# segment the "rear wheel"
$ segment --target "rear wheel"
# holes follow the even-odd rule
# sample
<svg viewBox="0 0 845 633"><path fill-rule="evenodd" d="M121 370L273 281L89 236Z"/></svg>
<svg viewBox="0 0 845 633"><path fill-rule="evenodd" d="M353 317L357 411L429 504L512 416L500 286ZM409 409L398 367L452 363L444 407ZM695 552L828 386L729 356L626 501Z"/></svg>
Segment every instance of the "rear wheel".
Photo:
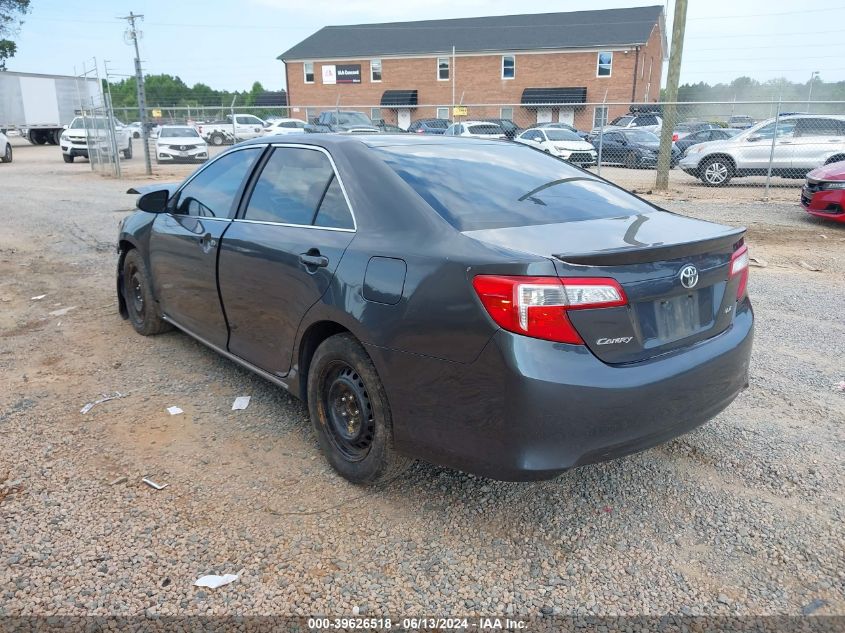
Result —
<svg viewBox="0 0 845 633"><path fill-rule="evenodd" d="M123 151L123 155L126 160L130 160L133 156L133 152L131 138L127 148Z"/></svg>
<svg viewBox="0 0 845 633"><path fill-rule="evenodd" d="M350 334L339 334L326 339L317 349L310 365L307 390L309 410L322 452L335 470L352 483L375 484L390 480L402 472L413 461L396 452L393 446L391 411L384 389L371 360L361 345Z"/></svg>
<svg viewBox="0 0 845 633"><path fill-rule="evenodd" d="M700 175L700 179L706 184L712 186L720 186L728 184L733 175L733 166L724 158L717 156L705 159L699 167Z"/></svg>
<svg viewBox="0 0 845 633"><path fill-rule="evenodd" d="M7 143L3 154L0 158L0 162L7 163L11 163L13 159L13 154L11 145Z"/></svg>
<svg viewBox="0 0 845 633"><path fill-rule="evenodd" d="M123 270L123 295L127 310L129 319L133 327L138 333L146 336L162 333L172 329L169 323L162 319L160 312L151 292L151 281L140 253L133 249L128 251L124 259Z"/></svg>
<svg viewBox="0 0 845 633"><path fill-rule="evenodd" d="M635 169L638 165L638 157L636 152L631 151L626 155L625 162L625 166L630 169Z"/></svg>
<svg viewBox="0 0 845 633"><path fill-rule="evenodd" d="M218 133L214 133L210 138L211 144L215 146L219 146L223 145L225 139L224 139L223 135Z"/></svg>

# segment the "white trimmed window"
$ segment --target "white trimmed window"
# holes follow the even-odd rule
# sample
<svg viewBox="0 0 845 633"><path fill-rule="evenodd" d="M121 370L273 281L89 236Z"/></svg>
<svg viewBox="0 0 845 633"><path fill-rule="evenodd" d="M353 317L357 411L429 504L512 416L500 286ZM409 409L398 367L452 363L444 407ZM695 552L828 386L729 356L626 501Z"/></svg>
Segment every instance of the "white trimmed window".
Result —
<svg viewBox="0 0 845 633"><path fill-rule="evenodd" d="M374 59L370 61L371 82L382 82L382 63L381 59Z"/></svg>
<svg viewBox="0 0 845 633"><path fill-rule="evenodd" d="M598 52L597 57L597 70L596 77L610 77L612 73L612 69L613 53L609 51L604 51L602 52Z"/></svg>
<svg viewBox="0 0 845 633"><path fill-rule="evenodd" d="M449 111L449 107L438 107L436 111L436 118L450 120Z"/></svg>
<svg viewBox="0 0 845 633"><path fill-rule="evenodd" d="M438 57L437 60L437 79L440 81L444 81L449 80L450 76L450 59L447 57Z"/></svg>
<svg viewBox="0 0 845 633"><path fill-rule="evenodd" d="M607 125L608 115L608 106L594 106L593 124L593 128L598 128L603 127Z"/></svg>
<svg viewBox="0 0 845 633"><path fill-rule="evenodd" d="M514 113L514 109L511 107L502 107L500 110L500 118L502 119L513 120Z"/></svg>
<svg viewBox="0 0 845 633"><path fill-rule="evenodd" d="M309 84L314 84L314 62L304 62L303 65L304 79L304 83Z"/></svg>
<svg viewBox="0 0 845 633"><path fill-rule="evenodd" d="M511 55L503 55L502 58L502 64L501 75L502 79L511 79L515 78L515 57Z"/></svg>

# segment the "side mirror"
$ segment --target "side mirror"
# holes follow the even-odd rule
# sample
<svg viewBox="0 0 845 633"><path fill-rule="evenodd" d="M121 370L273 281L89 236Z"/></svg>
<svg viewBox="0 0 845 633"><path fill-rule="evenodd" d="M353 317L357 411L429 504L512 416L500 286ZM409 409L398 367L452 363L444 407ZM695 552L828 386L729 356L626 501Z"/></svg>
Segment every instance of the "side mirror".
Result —
<svg viewBox="0 0 845 633"><path fill-rule="evenodd" d="M66 124L64 126L63 124L63 129L66 130L70 127Z"/></svg>
<svg viewBox="0 0 845 633"><path fill-rule="evenodd" d="M751 135L746 138L746 141L751 142L755 142L759 140L760 140L761 137L756 135Z"/></svg>
<svg viewBox="0 0 845 633"><path fill-rule="evenodd" d="M166 188L149 192L142 195L138 198L136 205L140 210L152 213L164 213L167 209L167 204L169 197L169 192Z"/></svg>

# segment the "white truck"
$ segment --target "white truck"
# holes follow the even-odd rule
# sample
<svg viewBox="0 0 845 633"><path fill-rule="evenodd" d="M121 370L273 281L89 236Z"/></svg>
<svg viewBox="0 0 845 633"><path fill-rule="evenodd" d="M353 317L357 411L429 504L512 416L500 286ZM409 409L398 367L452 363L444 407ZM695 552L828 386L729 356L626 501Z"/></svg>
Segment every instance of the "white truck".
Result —
<svg viewBox="0 0 845 633"><path fill-rule="evenodd" d="M251 114L227 115L224 119L208 123L197 123L196 127L200 135L209 143L216 146L259 137L266 125L265 121ZM232 119L234 115L234 125Z"/></svg>
<svg viewBox="0 0 845 633"><path fill-rule="evenodd" d="M64 162L72 163L76 157L83 157L91 160L92 154L111 159L113 152L109 120L101 116L78 116L63 130L60 136L60 146ZM119 123L115 125L115 144L118 152L127 160L133 157L132 134L131 129Z"/></svg>
<svg viewBox="0 0 845 633"><path fill-rule="evenodd" d="M33 144L58 144L65 125L70 123L78 111L90 109L92 104L101 105L101 92L96 79L87 79L70 76L37 74L6 71L0 73L0 131L17 130Z"/></svg>

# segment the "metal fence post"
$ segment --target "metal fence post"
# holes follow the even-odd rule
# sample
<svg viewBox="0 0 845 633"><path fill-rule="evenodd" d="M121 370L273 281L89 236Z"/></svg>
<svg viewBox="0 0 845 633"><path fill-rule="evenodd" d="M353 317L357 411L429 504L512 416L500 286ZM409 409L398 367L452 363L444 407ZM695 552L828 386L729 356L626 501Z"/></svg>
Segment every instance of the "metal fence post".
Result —
<svg viewBox="0 0 845 633"><path fill-rule="evenodd" d="M769 201L770 184L772 172L772 168L779 124L779 120L781 109L781 102L779 99L777 107L770 149L770 153L766 177L764 201Z"/></svg>
<svg viewBox="0 0 845 633"><path fill-rule="evenodd" d="M602 115L600 118L599 139L599 143L597 157L597 176L601 175L602 154L603 140L603 133L606 120L608 116L608 112L606 103L607 97L607 89L602 104Z"/></svg>

